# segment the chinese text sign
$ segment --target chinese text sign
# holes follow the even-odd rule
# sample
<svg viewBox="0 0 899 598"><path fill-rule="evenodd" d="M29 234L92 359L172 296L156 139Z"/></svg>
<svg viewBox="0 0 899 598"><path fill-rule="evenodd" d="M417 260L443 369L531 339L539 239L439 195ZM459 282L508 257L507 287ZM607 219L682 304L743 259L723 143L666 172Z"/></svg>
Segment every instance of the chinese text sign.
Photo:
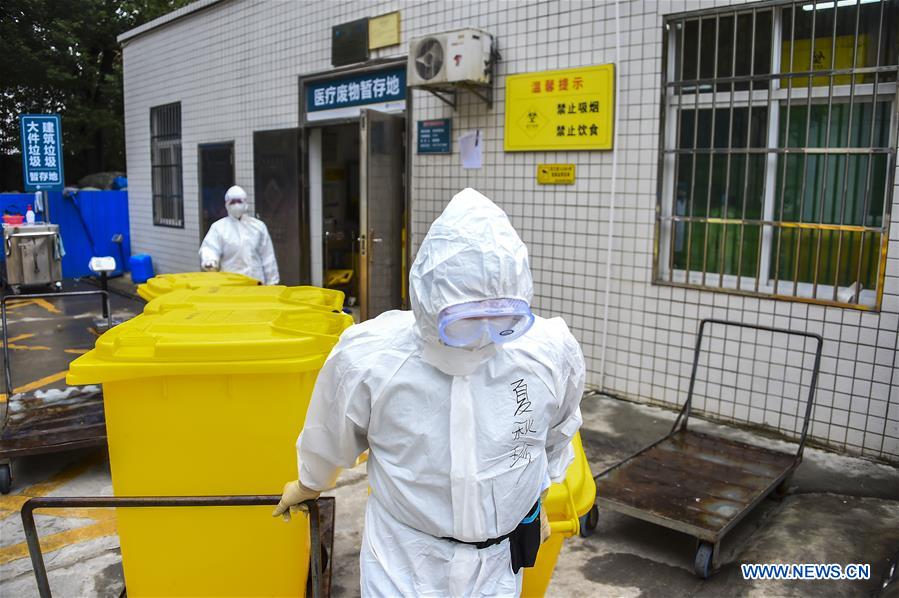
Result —
<svg viewBox="0 0 899 598"><path fill-rule="evenodd" d="M406 71L404 66L400 68L369 73L337 79L307 83L305 88L307 112L312 112L401 100L406 98Z"/></svg>
<svg viewBox="0 0 899 598"><path fill-rule="evenodd" d="M568 150L605 150L612 149L614 101L614 64L509 76L506 80L504 149L508 151Z"/></svg>
<svg viewBox="0 0 899 598"><path fill-rule="evenodd" d="M22 149L24 183L26 191L61 190L64 184L60 116L44 114L42 115L19 115Z"/></svg>

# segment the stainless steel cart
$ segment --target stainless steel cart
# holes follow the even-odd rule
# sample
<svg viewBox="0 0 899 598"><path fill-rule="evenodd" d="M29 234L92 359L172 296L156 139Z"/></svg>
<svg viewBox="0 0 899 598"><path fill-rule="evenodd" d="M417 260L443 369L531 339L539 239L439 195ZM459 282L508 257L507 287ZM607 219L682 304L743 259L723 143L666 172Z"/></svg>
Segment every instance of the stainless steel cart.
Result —
<svg viewBox="0 0 899 598"><path fill-rule="evenodd" d="M801 460L813 404L824 339L817 334L711 319L702 320L699 328L687 398L671 430L666 436L596 476L598 508L618 512L694 536L698 544L694 560L694 572L701 578L708 578L717 566L720 540L769 494L782 491ZM742 391L735 386L741 381L747 383L746 397L764 395L761 407L756 406L757 413L763 415L768 405L769 389L779 384L796 390L798 396L808 387L807 399L802 410L801 396L784 400L790 409L781 408L774 414L780 419L791 418L800 443L794 454L687 429L697 389L697 374L700 364L704 336L712 325L737 330L736 337L718 339L716 378L724 390L702 381L702 394L714 401L728 401L734 414L737 406L731 398ZM802 339L803 353L814 359L814 365L799 377L806 382L787 380L759 385L756 378L784 367L771 360L769 368L754 368L748 372L726 365L738 354L727 340L742 342L745 329ZM804 351L806 340L817 341L814 352ZM769 348L756 346L752 350L755 356ZM799 367L790 372L795 379ZM775 360L781 355L772 351ZM748 413L753 405L745 405Z"/></svg>
<svg viewBox="0 0 899 598"><path fill-rule="evenodd" d="M53 286L59 291L62 287L62 250L58 224L35 224L29 225L3 226L3 232L6 261L6 280L13 293L18 294L22 286Z"/></svg>

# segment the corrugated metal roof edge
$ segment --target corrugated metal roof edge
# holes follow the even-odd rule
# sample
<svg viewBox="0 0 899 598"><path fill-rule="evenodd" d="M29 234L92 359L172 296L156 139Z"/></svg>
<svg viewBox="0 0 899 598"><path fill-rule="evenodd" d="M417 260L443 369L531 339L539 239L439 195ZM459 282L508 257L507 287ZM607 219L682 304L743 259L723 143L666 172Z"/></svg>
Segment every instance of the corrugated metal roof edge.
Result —
<svg viewBox="0 0 899 598"><path fill-rule="evenodd" d="M149 22L120 34L117 38L118 43L122 44L148 32L188 16L219 3L226 1L224 0L199 0L181 8L156 18Z"/></svg>

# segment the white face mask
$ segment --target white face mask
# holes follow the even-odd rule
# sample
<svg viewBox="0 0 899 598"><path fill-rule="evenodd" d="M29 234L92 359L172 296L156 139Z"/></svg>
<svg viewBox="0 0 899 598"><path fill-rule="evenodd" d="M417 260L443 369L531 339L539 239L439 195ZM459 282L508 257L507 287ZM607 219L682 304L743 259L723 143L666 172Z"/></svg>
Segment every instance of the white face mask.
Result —
<svg viewBox="0 0 899 598"><path fill-rule="evenodd" d="M226 209L229 216L239 220L248 213L248 205L244 202L233 202L226 205Z"/></svg>

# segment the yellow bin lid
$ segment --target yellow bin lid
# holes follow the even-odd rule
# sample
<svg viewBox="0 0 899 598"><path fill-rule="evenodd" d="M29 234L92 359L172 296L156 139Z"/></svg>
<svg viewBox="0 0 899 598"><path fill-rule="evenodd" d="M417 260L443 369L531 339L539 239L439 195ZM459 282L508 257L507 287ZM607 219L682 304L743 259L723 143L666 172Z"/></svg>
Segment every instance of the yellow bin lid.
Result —
<svg viewBox="0 0 899 598"><path fill-rule="evenodd" d="M67 379L68 383L79 385L147 377L186 375L266 374L309 371L320 367L343 331L354 322L348 314L317 311L266 309L223 309L211 310L179 309L157 314L143 314L111 329L98 339L95 348L71 363Z"/></svg>
<svg viewBox="0 0 899 598"><path fill-rule="evenodd" d="M193 290L177 290L154 299L145 306L144 313L160 313L177 309L220 309L224 308L279 309L292 309L297 308L333 312L340 312L343 306L344 294L339 291L310 286L287 287L283 286L214 286Z"/></svg>
<svg viewBox="0 0 899 598"><path fill-rule="evenodd" d="M148 280L145 284L139 285L137 291L140 296L148 301L176 290L189 289L197 289L216 286L257 286L261 283L253 278L240 274L225 272L188 272L182 273L162 274Z"/></svg>

